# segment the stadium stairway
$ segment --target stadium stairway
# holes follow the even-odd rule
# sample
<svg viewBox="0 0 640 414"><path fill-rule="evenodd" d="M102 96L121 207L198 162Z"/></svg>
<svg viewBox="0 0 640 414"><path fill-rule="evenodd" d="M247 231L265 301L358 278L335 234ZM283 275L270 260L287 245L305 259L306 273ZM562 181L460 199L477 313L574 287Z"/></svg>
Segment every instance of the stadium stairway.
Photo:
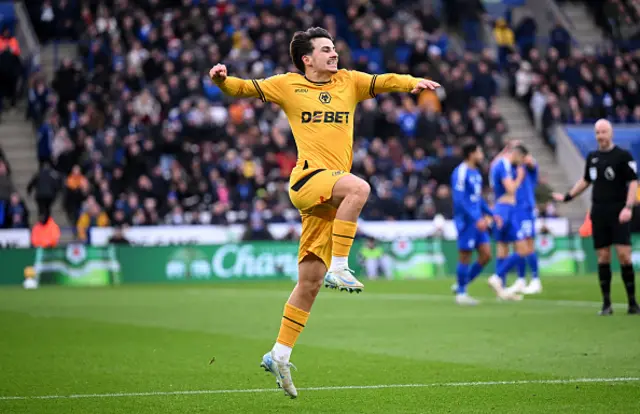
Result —
<svg viewBox="0 0 640 414"><path fill-rule="evenodd" d="M24 111L22 104L16 108L6 109L2 115L2 121L0 124L0 145L3 149L11 168L12 180L16 189L26 202L30 215L31 222L34 223L37 219L37 210L35 202L33 198L27 196L27 186L33 175L37 172L38 168L36 149L36 140L32 124L24 119Z"/></svg>
<svg viewBox="0 0 640 414"><path fill-rule="evenodd" d="M30 180L38 170L37 153L37 136L32 124L24 118L26 102L22 99L16 109L8 109L4 111L0 125L0 145L3 149L11 167L13 183L17 190L25 201L30 213L30 221L32 225L37 221L37 208L34 198L27 196L27 186ZM77 54L77 46L73 44L49 44L40 49L40 70L45 74L47 81L52 81L60 60L65 57L75 58ZM52 207L52 215L61 228L70 226L67 219L62 206L62 198L60 194Z"/></svg>
<svg viewBox="0 0 640 414"><path fill-rule="evenodd" d="M603 44L605 37L602 31L595 23L593 18L586 7L584 3L564 2L561 9L565 15L571 22L573 26L570 31L575 40L582 46L595 46Z"/></svg>
<svg viewBox="0 0 640 414"><path fill-rule="evenodd" d="M518 140L524 143L539 163L540 177L545 178L554 191L564 192L574 184L569 182L565 174L559 166L555 155L552 149L547 146L540 134L538 134L532 126L527 113L520 102L508 96L501 96L497 98L497 106L504 117L509 130L507 140ZM572 222L583 222L585 211L580 208L576 208L577 204L562 204L558 206L558 212L561 216L566 217Z"/></svg>

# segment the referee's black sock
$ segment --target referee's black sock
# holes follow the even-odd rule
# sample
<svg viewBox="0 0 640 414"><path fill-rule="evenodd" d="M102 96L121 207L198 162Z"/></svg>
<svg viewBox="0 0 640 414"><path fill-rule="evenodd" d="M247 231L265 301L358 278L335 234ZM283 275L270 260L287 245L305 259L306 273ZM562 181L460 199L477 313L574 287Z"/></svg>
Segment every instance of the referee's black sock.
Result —
<svg viewBox="0 0 640 414"><path fill-rule="evenodd" d="M598 266L598 271L600 286L602 294L604 307L608 307L611 306L610 292L611 282L612 276L610 263L600 263Z"/></svg>
<svg viewBox="0 0 640 414"><path fill-rule="evenodd" d="M621 265L621 274L625 287L628 299L629 305L636 305L635 290L635 275L633 265Z"/></svg>

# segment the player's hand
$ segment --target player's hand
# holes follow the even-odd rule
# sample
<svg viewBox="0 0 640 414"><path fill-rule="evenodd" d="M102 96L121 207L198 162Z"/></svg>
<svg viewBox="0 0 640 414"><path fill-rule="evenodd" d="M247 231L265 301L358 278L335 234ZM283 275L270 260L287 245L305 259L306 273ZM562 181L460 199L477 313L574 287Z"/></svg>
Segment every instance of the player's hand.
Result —
<svg viewBox="0 0 640 414"><path fill-rule="evenodd" d="M494 215L494 220L496 225L498 229L501 229L503 225L503 221L501 217L496 215L495 217Z"/></svg>
<svg viewBox="0 0 640 414"><path fill-rule="evenodd" d="M415 94L419 93L424 90L434 90L442 86L438 83L430 80L425 79L421 79L418 83L415 88L410 92L414 94Z"/></svg>
<svg viewBox="0 0 640 414"><path fill-rule="evenodd" d="M553 192L552 195L553 200L557 202L564 202L565 195L557 192Z"/></svg>
<svg viewBox="0 0 640 414"><path fill-rule="evenodd" d="M476 228L480 231L486 231L488 227L488 224L485 218L483 217L476 222Z"/></svg>
<svg viewBox="0 0 640 414"><path fill-rule="evenodd" d="M621 211L619 215L619 219L620 223L626 223L630 221L632 217L632 211L629 207L624 207Z"/></svg>
<svg viewBox="0 0 640 414"><path fill-rule="evenodd" d="M530 154L528 154L524 159L525 166L526 165L530 167L532 167L535 165L535 161L532 155Z"/></svg>
<svg viewBox="0 0 640 414"><path fill-rule="evenodd" d="M490 216L487 215L483 217L485 218L488 228L489 227L491 227L493 223L493 218Z"/></svg>
<svg viewBox="0 0 640 414"><path fill-rule="evenodd" d="M224 81L227 77L227 69L225 65L221 64L216 64L209 72L210 77L212 81L217 82Z"/></svg>

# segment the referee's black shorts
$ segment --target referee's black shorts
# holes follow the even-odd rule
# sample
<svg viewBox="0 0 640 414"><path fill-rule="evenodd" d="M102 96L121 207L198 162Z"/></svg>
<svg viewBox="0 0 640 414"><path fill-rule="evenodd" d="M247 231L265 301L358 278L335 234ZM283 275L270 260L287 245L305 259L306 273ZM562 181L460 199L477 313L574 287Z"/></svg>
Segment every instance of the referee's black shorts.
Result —
<svg viewBox="0 0 640 414"><path fill-rule="evenodd" d="M596 249L604 248L613 245L631 245L631 228L630 223L620 223L619 218L620 212L625 204L617 204L597 205L593 204L590 215L592 223L592 231L594 247Z"/></svg>

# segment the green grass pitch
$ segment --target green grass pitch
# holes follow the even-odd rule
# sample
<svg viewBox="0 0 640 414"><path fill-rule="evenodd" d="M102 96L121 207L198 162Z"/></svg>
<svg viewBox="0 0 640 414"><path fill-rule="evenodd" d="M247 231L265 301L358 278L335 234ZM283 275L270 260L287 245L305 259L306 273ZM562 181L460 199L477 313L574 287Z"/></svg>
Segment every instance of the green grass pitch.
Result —
<svg viewBox="0 0 640 414"><path fill-rule="evenodd" d="M275 380L259 368L260 357L271 347L278 330L282 308L293 284L285 282L255 282L207 285L131 286L98 289L51 287L28 292L18 288L0 288L0 413L94 413L437 413L640 413L640 317L626 315L625 297L617 275L613 287L616 314L610 318L597 317L599 298L596 277L545 278L545 293L517 303L497 303L482 278L470 290L484 302L474 309L455 306L450 290L451 280L368 282L364 294L352 295L323 289L291 360L299 367L294 376L300 398L291 401L275 388Z"/></svg>

